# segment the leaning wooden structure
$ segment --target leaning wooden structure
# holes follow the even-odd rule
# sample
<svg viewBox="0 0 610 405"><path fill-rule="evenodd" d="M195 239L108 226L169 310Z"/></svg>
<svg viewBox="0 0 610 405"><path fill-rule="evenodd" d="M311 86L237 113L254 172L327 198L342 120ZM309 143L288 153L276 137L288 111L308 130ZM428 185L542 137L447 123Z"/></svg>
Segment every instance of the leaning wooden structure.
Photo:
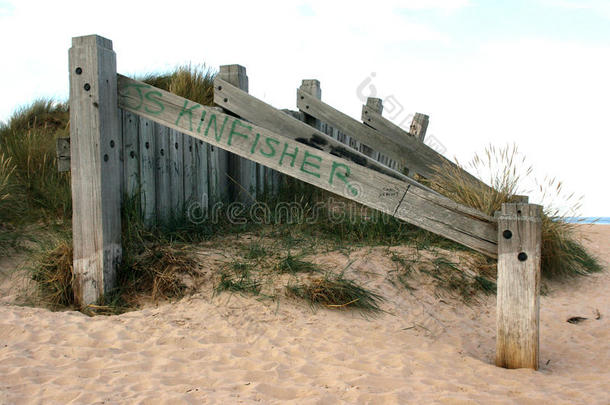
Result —
<svg viewBox="0 0 610 405"><path fill-rule="evenodd" d="M494 218L457 203L417 182L412 174L429 177L438 165L455 164L423 143L428 117L417 113L409 133L384 118L380 99L369 99L362 109L362 123L323 103L318 80L305 80L297 92L298 113L279 110L248 94L248 79L244 66L222 65L214 84L214 100L218 107L205 106L116 73L116 54L110 40L94 35L74 38L69 54L71 134L69 148L63 143L60 161L65 167L69 158L72 177L75 292L82 305L92 304L114 287L116 269L121 260L121 207L123 196L139 196L144 220L162 221L180 213L191 203L207 208L225 198L245 202L255 200L257 195L275 192L287 175L380 211L457 242L498 260L497 365L510 368L527 367L537 369L539 360L539 309L541 206L526 203L506 204ZM472 181L480 181L465 172Z"/></svg>

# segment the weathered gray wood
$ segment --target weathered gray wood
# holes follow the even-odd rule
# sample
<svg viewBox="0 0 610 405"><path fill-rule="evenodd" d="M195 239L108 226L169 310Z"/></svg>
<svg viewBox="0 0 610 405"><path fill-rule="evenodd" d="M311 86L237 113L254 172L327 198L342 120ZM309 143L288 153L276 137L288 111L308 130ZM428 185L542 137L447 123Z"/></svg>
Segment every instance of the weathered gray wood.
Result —
<svg viewBox="0 0 610 405"><path fill-rule="evenodd" d="M425 177L429 177L436 173L434 168L444 165L457 166L453 163L426 145L412 137L403 136L404 131L383 131L383 134L371 128L381 121L381 116L371 111L366 119L367 125L361 123L299 90L297 104L298 108L310 114L357 139L362 142L374 145L375 149L404 166ZM479 180L466 173L471 179Z"/></svg>
<svg viewBox="0 0 610 405"><path fill-rule="evenodd" d="M170 198L171 212L174 219L181 218L183 214L184 204L183 153L183 141L184 135L179 131L170 129L169 161L170 179Z"/></svg>
<svg viewBox="0 0 610 405"><path fill-rule="evenodd" d="M409 133L417 139L422 142L424 142L429 122L429 116L424 114L419 113L415 113L411 123Z"/></svg>
<svg viewBox="0 0 610 405"><path fill-rule="evenodd" d="M319 80L313 79L303 79L301 84L300 89L315 98L321 100L322 95L321 86ZM303 120L306 124L319 130L321 129L321 122L314 117L307 114L304 114Z"/></svg>
<svg viewBox="0 0 610 405"><path fill-rule="evenodd" d="M226 154L226 151L225 151L212 145L205 144L207 145L208 162L208 173L209 195L208 201L210 209L215 204L221 201L225 196L222 184L227 184L227 178L223 173L221 161L222 154Z"/></svg>
<svg viewBox="0 0 610 405"><path fill-rule="evenodd" d="M156 213L155 198L155 173L156 169L155 154L155 146L154 123L146 118L139 117L139 171L140 175L139 180L142 216L145 223L149 225L154 223Z"/></svg>
<svg viewBox="0 0 610 405"><path fill-rule="evenodd" d="M117 99L116 55L112 49L112 41L95 35L72 38L72 46L69 51L71 162L71 171L73 211L72 227L73 231L73 265L74 275L73 286L76 300L82 305L94 303L114 287L117 267L121 260L121 188L122 166L120 153L121 145Z"/></svg>
<svg viewBox="0 0 610 405"><path fill-rule="evenodd" d="M383 110L383 101L379 98L369 97L366 104L369 108L381 115ZM379 152L375 150L371 147L361 142L360 151L366 155L376 160L379 160Z"/></svg>
<svg viewBox="0 0 610 405"><path fill-rule="evenodd" d="M170 172L169 149L170 143L169 128L160 123L156 122L154 126L155 146L155 195L156 217L158 222L162 224L167 224L171 216L171 203L170 196L171 192L170 179Z"/></svg>
<svg viewBox="0 0 610 405"><path fill-rule="evenodd" d="M497 292L497 335L496 366L508 368L530 368L537 369L539 364L539 324L541 245L541 224L542 206L522 203L505 203L498 217L498 269Z"/></svg>
<svg viewBox="0 0 610 405"><path fill-rule="evenodd" d="M448 199L443 199L443 204L436 202L438 196L423 189L366 168L341 157L335 156L262 127L254 125L175 95L123 76L119 76L119 100L122 107L143 116L254 161L298 179L394 216L472 248L493 257L497 256L497 226L493 220L480 219L459 212L460 206ZM289 119L284 113L278 112L283 117Z"/></svg>
<svg viewBox="0 0 610 405"><path fill-rule="evenodd" d="M196 177L195 143L197 140L187 135L183 135L183 186L184 194L183 199L185 204L191 202L196 192L194 181Z"/></svg>
<svg viewBox="0 0 610 405"><path fill-rule="evenodd" d="M215 82L215 102L225 108L257 125L264 127L276 133L280 133L299 142L327 152L333 155L342 157L364 167L368 167L372 169L404 181L411 186L421 189L426 198L438 204L488 222L493 220L489 216L469 207L460 205L419 183L405 175L392 170L357 151L347 148L341 144L342 134L337 129L326 126L326 129L333 133L333 137L328 136L323 133L292 117L293 114L279 110L217 78Z"/></svg>
<svg viewBox="0 0 610 405"><path fill-rule="evenodd" d="M342 142L346 139L340 137L337 130L327 127L327 128L336 132L332 137L313 128L294 117L300 115L279 110L246 93L217 77L215 81L215 88L214 99L215 103L249 121L298 141L335 155L349 159L361 165L402 180L409 181L408 177L390 169L365 155L348 147Z"/></svg>
<svg viewBox="0 0 610 405"><path fill-rule="evenodd" d="M230 172L232 177L236 184L233 185L234 195L234 200L239 201L243 203L250 204L256 201L257 183L257 177L258 169L256 163L238 156L230 155ZM218 77L247 93L248 91L248 79L245 67L240 65L221 65Z"/></svg>
<svg viewBox="0 0 610 405"><path fill-rule="evenodd" d="M59 172L63 172L70 171L70 137L66 138L57 138L56 143L56 149L57 167Z"/></svg>
<svg viewBox="0 0 610 405"><path fill-rule="evenodd" d="M209 200L209 186L208 163L208 149L209 145L200 140L196 139L195 138L194 143L196 149L195 156L195 177L194 181L195 187L195 196L194 200L199 204L198 208L203 212L207 211Z"/></svg>
<svg viewBox="0 0 610 405"><path fill-rule="evenodd" d="M128 111L122 111L122 135L123 141L122 150L123 154L122 159L123 159L124 191L128 197L133 197L139 190L139 167L140 165L138 131L139 133L139 117Z"/></svg>

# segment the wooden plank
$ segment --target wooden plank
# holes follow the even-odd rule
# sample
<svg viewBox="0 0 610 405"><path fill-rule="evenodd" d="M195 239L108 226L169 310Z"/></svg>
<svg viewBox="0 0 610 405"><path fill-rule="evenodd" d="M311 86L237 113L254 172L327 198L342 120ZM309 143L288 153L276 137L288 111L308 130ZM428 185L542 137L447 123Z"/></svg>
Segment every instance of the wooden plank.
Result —
<svg viewBox="0 0 610 405"><path fill-rule="evenodd" d="M219 147L311 184L394 216L472 248L493 257L497 256L497 227L495 222L466 215L436 201L437 196L423 189L366 168L346 159L330 154L267 129L217 111L148 85L119 75L119 104L124 108ZM450 200L444 198L452 207L460 207ZM282 117L287 116L279 111Z"/></svg>
<svg viewBox="0 0 610 405"><path fill-rule="evenodd" d="M148 226L154 223L156 213L155 180L156 163L155 160L155 146L154 123L146 118L139 117L139 151L140 191L142 216L144 221Z"/></svg>
<svg viewBox="0 0 610 405"><path fill-rule="evenodd" d="M292 117L290 112L278 110L258 99L217 78L215 82L215 102L222 105L227 109L257 125L264 127L274 132L282 134L297 141L338 156L344 157L361 166L368 167L401 180L414 187L427 191L426 198L436 203L485 221L494 221L491 217L469 207L462 206L426 187L405 175L390 169L380 163L357 151L345 148L341 141L343 134L336 129L325 125L325 129L334 135L329 136ZM300 114L293 114L300 117Z"/></svg>
<svg viewBox="0 0 610 405"><path fill-rule="evenodd" d="M373 110L381 114L383 110L383 103L380 98L368 97L366 105ZM366 155L376 160L379 160L379 152L375 150L371 147L361 142L360 151Z"/></svg>
<svg viewBox="0 0 610 405"><path fill-rule="evenodd" d="M122 166L120 152L121 138L117 99L116 55L112 49L112 41L96 35L73 38L69 54L71 162L72 201L73 211L72 227L73 233L73 263L74 275L73 286L76 300L81 305L87 305L95 302L114 288L117 268L121 260L121 188Z"/></svg>
<svg viewBox="0 0 610 405"><path fill-rule="evenodd" d="M186 135L183 135L183 191L184 189L183 196L184 204L187 204L191 202L195 193L195 186L194 181L195 177L194 173L195 169L195 158L194 153L196 140L190 136Z"/></svg>
<svg viewBox="0 0 610 405"><path fill-rule="evenodd" d="M419 113L415 113L411 123L409 133L421 142L424 142L429 122L429 116L424 114Z"/></svg>
<svg viewBox="0 0 610 405"><path fill-rule="evenodd" d="M346 146L339 137L337 130L333 136L329 136L277 109L238 89L227 82L217 77L215 81L214 99L215 103L253 123L289 137L296 140L332 154L346 158L360 165L408 182L412 180L407 177L390 169L367 156ZM412 183L415 187L419 185Z"/></svg>
<svg viewBox="0 0 610 405"><path fill-rule="evenodd" d="M377 150L402 165L425 177L431 177L435 172L434 167L446 164L453 166L457 166L426 145L411 137L406 137L396 131L383 131L383 134L371 128L380 120L373 119L382 117L374 112L366 119L367 125L363 124L301 91L297 91L298 95L297 104L298 108L337 128L362 142L374 145Z"/></svg>
<svg viewBox="0 0 610 405"><path fill-rule="evenodd" d="M155 195L156 215L157 221L161 224L168 224L171 217L171 209L170 192L171 194L170 179L169 150L170 143L169 128L160 123L155 122L154 128L155 144Z"/></svg>
<svg viewBox="0 0 610 405"><path fill-rule="evenodd" d="M194 139L194 144L196 149L195 154L195 178L194 182L195 186L195 197L194 201L197 201L198 207L201 211L200 214L207 212L209 200L209 187L208 164L208 144L198 139Z"/></svg>
<svg viewBox="0 0 610 405"><path fill-rule="evenodd" d="M321 90L321 86L319 80L313 79L303 79L300 88L303 91L309 94L317 99L321 100L322 91ZM321 129L321 122L314 117L307 114L303 114L303 120L306 124L319 130Z"/></svg>
<svg viewBox="0 0 610 405"><path fill-rule="evenodd" d="M434 167L440 167L447 165L456 168L462 172L465 178L477 183L484 184L483 182L440 154L422 142L414 136L380 115L366 106L362 107L362 118L368 126L374 129L384 136L388 136L395 142L400 145L400 152L405 154L401 163L408 168L410 173L416 173L424 177L430 177L435 174Z"/></svg>
<svg viewBox="0 0 610 405"><path fill-rule="evenodd" d="M229 155L231 177L234 181L233 188L233 199L246 204L250 204L256 202L257 192L257 177L258 169L256 163L238 156L233 155ZM246 69L244 66L233 64L235 65L221 65L218 77L247 93L248 91L248 78L246 73Z"/></svg>
<svg viewBox="0 0 610 405"><path fill-rule="evenodd" d="M183 140L184 136L179 130L170 129L169 161L170 179L170 201L172 217L177 220L182 217L184 213L184 187L183 164Z"/></svg>
<svg viewBox="0 0 610 405"><path fill-rule="evenodd" d="M505 203L498 217L498 269L497 292L497 335L496 366L508 368L530 368L537 369L539 364L539 320L541 253L541 224L542 206L522 203Z"/></svg>
<svg viewBox="0 0 610 405"><path fill-rule="evenodd" d="M122 148L123 155L122 157L123 161L124 191L127 196L131 197L137 194L139 190L139 165L140 167L138 131L139 133L139 117L133 113L126 111L122 111L122 137L123 141Z"/></svg>

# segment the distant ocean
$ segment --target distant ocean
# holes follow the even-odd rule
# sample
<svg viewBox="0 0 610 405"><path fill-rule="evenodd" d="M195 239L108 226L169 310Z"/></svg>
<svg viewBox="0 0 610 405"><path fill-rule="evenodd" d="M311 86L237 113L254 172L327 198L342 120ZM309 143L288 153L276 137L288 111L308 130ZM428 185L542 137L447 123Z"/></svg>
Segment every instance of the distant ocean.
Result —
<svg viewBox="0 0 610 405"><path fill-rule="evenodd" d="M569 223L578 223L589 224L593 223L598 224L610 224L610 217L567 217L566 216L565 221Z"/></svg>

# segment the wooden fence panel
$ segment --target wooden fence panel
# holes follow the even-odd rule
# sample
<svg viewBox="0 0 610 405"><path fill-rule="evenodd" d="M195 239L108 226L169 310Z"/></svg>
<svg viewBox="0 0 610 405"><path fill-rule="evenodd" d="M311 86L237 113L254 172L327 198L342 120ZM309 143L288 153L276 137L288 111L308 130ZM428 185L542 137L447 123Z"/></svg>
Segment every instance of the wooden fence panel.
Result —
<svg viewBox="0 0 610 405"><path fill-rule="evenodd" d="M154 123L148 119L139 117L139 164L140 168L139 173L140 201L143 218L146 224L150 225L154 223L156 218L155 175L156 169L155 146Z"/></svg>

